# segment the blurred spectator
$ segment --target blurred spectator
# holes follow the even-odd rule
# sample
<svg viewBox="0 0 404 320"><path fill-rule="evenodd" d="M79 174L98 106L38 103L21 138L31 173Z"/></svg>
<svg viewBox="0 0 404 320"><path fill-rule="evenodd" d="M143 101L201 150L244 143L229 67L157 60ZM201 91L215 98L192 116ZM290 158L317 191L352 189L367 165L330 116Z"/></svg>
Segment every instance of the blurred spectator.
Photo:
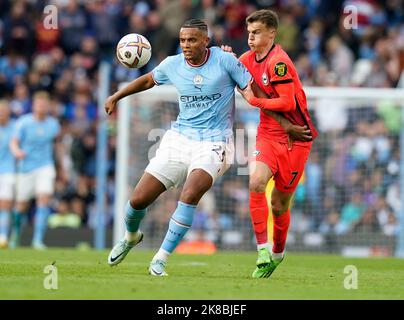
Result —
<svg viewBox="0 0 404 320"><path fill-rule="evenodd" d="M6 50L12 50L26 57L30 56L33 52L34 42L35 37L34 37L30 19L27 13L29 12L26 2L21 0L13 1L11 10L10 15L5 17L3 21L4 25L4 39Z"/></svg>
<svg viewBox="0 0 404 320"><path fill-rule="evenodd" d="M382 196L380 196L377 201L375 205L376 214L377 216L378 222L384 234L390 236L395 236L399 230L398 222L394 213L388 205L385 198Z"/></svg>
<svg viewBox="0 0 404 320"><path fill-rule="evenodd" d="M157 52L159 56L158 60L162 60L165 56L175 54L178 46L178 36L181 25L187 20L191 18L192 3L191 0L156 0L161 24L161 29L156 38Z"/></svg>
<svg viewBox="0 0 404 320"><path fill-rule="evenodd" d="M14 49L10 49L7 55L0 57L0 90L4 92L12 92L15 84L22 82L23 77L27 74L28 70L28 66L26 60L15 52Z"/></svg>
<svg viewBox="0 0 404 320"><path fill-rule="evenodd" d="M20 116L27 113L31 112L31 104L28 86L24 83L19 83L15 85L14 90L13 98L10 102L10 105L12 117L18 118Z"/></svg>
<svg viewBox="0 0 404 320"><path fill-rule="evenodd" d="M353 193L349 202L343 206L341 213L340 221L338 223L337 228L336 226L338 234L343 234L352 230L355 225L362 217L365 208L362 202L362 197L360 192L357 191Z"/></svg>
<svg viewBox="0 0 404 320"><path fill-rule="evenodd" d="M326 219L321 223L319 227L319 231L324 234L337 234L338 232L339 215L338 212L332 212L326 216Z"/></svg>
<svg viewBox="0 0 404 320"><path fill-rule="evenodd" d="M297 53L298 45L298 41L299 29L295 19L293 15L288 12L286 12L280 16L280 20L277 37L277 41L282 47L293 59ZM243 26L244 29L244 23Z"/></svg>
<svg viewBox="0 0 404 320"><path fill-rule="evenodd" d="M61 44L64 50L67 54L71 54L79 49L82 37L85 32L87 23L85 13L80 6L77 0L68 0L67 4L61 8L59 10L60 15L58 19L59 24L62 31L61 40Z"/></svg>
<svg viewBox="0 0 404 320"><path fill-rule="evenodd" d="M110 59L111 55L113 55L116 44L120 40L118 26L119 28L119 15L121 7L120 1L112 0L93 0L95 1L86 2L86 7L89 18L89 29L93 31L98 43L102 57Z"/></svg>
<svg viewBox="0 0 404 320"><path fill-rule="evenodd" d="M386 196L386 200L389 206L393 209L394 213L398 216L400 213L402 202L400 195L400 189L398 181L396 181L388 187Z"/></svg>
<svg viewBox="0 0 404 320"><path fill-rule="evenodd" d="M328 39L326 43L326 48L329 66L331 71L333 71L337 76L339 86L346 86L349 84L350 74L352 69L354 58L352 51L343 43L339 35L334 35Z"/></svg>
<svg viewBox="0 0 404 320"><path fill-rule="evenodd" d="M311 20L307 29L303 33L304 48L308 53L309 62L315 69L321 60L321 49L323 38L324 26L320 18Z"/></svg>
<svg viewBox="0 0 404 320"><path fill-rule="evenodd" d="M309 213L311 215L314 226L317 226L322 217L322 212L321 201L323 194L321 188L321 183L323 179L323 174L321 166L319 162L320 159L317 150L313 150L310 156L310 161L306 164L305 175L306 175L304 184L306 188L307 195L307 206L310 208Z"/></svg>
<svg viewBox="0 0 404 320"><path fill-rule="evenodd" d="M71 154L73 162L73 167L75 171L79 176L86 177L94 177L95 173L95 159L96 141L96 137L94 132L90 131L85 131L83 136L75 136L72 143Z"/></svg>
<svg viewBox="0 0 404 320"><path fill-rule="evenodd" d="M369 234L380 232L380 227L375 210L371 208L367 208L364 212L360 219L354 224L353 229L354 232L362 234Z"/></svg>
<svg viewBox="0 0 404 320"><path fill-rule="evenodd" d="M246 32L245 19L250 13L251 9L246 1L242 0L228 0L224 1L223 12L223 24L225 29L226 35L226 39L230 42L227 44L233 47L234 52L240 54L247 50L246 43Z"/></svg>
<svg viewBox="0 0 404 320"><path fill-rule="evenodd" d="M50 216L48 220L48 224L49 228L57 228L62 227L75 228L79 228L81 223L81 219L76 213L71 210L69 199L62 199L59 203L56 212Z"/></svg>

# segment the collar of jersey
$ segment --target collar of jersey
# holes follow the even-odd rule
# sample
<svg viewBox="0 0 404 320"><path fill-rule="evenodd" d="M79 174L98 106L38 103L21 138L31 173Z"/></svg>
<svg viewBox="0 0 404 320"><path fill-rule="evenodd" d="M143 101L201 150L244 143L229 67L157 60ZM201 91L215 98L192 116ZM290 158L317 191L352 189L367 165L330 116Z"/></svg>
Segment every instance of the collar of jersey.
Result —
<svg viewBox="0 0 404 320"><path fill-rule="evenodd" d="M195 65L191 63L186 59L185 60L189 66L190 65L192 67L200 67L204 65L208 60L210 56L210 50L209 48L205 49L207 50L206 55L204 60L201 64Z"/></svg>
<svg viewBox="0 0 404 320"><path fill-rule="evenodd" d="M271 48L268 52L262 59L258 60L257 61L256 54L254 58L255 60L255 62L260 63L264 61L272 51L275 47L275 43L274 43Z"/></svg>

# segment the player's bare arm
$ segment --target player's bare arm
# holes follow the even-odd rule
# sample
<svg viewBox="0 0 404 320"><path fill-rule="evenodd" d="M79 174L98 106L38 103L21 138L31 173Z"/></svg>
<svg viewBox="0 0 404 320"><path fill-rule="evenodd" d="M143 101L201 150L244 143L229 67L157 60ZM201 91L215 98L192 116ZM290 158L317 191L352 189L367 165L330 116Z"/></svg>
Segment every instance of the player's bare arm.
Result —
<svg viewBox="0 0 404 320"><path fill-rule="evenodd" d="M147 90L154 87L155 83L151 73L148 73L134 80L125 87L118 91L114 94L108 97L105 104L105 110L108 115L112 114L116 107L117 102L121 99L127 96L143 91Z"/></svg>
<svg viewBox="0 0 404 320"><path fill-rule="evenodd" d="M69 178L69 171L66 167L64 160L63 162L63 157L66 153L67 151L62 141L63 137L62 133L59 133L55 138L54 142L55 158L55 165L57 169L58 167L57 174L58 176L66 182Z"/></svg>
<svg viewBox="0 0 404 320"><path fill-rule="evenodd" d="M17 160L20 160L24 158L25 156L25 152L20 148L18 139L13 137L10 143L10 149L13 154Z"/></svg>

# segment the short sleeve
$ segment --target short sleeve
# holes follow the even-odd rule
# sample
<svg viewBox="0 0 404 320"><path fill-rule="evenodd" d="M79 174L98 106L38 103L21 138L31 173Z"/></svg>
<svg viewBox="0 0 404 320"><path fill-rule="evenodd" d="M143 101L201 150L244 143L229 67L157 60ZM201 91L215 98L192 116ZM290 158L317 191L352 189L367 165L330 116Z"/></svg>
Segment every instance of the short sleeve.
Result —
<svg viewBox="0 0 404 320"><path fill-rule="evenodd" d="M292 76L291 73L291 68L288 61L283 57L279 56L279 57L274 56L271 60L269 64L269 68L270 80L271 84L293 82Z"/></svg>
<svg viewBox="0 0 404 320"><path fill-rule="evenodd" d="M244 89L247 87L248 83L252 78L251 74L249 72L242 62L240 61L230 53L225 53L224 52L223 57L224 64L231 77L236 83L240 89Z"/></svg>
<svg viewBox="0 0 404 320"><path fill-rule="evenodd" d="M171 84L171 82L167 74L168 74L168 70L170 66L170 60L168 56L166 59L162 61L159 65L152 70L152 75L153 79L156 84L156 85Z"/></svg>

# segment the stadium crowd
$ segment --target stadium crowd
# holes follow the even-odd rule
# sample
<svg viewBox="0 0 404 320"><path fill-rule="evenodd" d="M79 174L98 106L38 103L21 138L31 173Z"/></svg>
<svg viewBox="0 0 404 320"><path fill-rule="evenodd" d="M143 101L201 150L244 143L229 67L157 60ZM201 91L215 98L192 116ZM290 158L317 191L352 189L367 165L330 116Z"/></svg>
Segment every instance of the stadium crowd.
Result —
<svg viewBox="0 0 404 320"><path fill-rule="evenodd" d="M58 172L53 210L55 214L49 225L93 226L95 181L98 68L101 61L108 61L113 65L111 77L111 93L120 82L127 81L149 71L167 56L178 52L178 29L185 20L192 17L204 19L208 24L213 45L229 44L238 55L248 50L244 19L253 10L270 7L280 15L280 26L277 40L293 59L305 86L399 87L404 67L404 11L401 1L351 0L322 1L310 0L132 0L54 0L48 1L17 0L13 1L0 1L0 98L8 99L14 119L31 111L31 98L34 91L45 90L52 94L52 114L59 119L62 127L63 159L58 165ZM398 184L399 158L400 109L387 103L356 109L344 108L343 102L336 102L334 108L318 107L322 103L327 106L327 101L317 101L317 108L310 108L321 134L316 143L307 168L305 182L301 184L295 198L296 218L291 225L292 230L343 234L351 230L376 231L393 236L397 231L397 213L400 207ZM218 225L226 229L243 220L249 226L247 179L229 172L218 187L224 198L210 201L213 205L202 206L194 228ZM115 45L123 35L133 32L145 35L152 44L153 54L150 63L141 70L131 70L119 65L115 57ZM108 186L109 218L113 213L116 133L116 119L112 116L109 120L109 178ZM58 29L45 29L43 8L49 4L55 5L58 10ZM349 4L358 9L358 27L350 29L344 25L349 14L343 10ZM167 224L167 218L152 212L172 211L153 208L150 219L153 224ZM163 198L159 206L170 206L170 199ZM329 109L335 109L334 117L330 116ZM239 127L247 125L240 119Z"/></svg>

